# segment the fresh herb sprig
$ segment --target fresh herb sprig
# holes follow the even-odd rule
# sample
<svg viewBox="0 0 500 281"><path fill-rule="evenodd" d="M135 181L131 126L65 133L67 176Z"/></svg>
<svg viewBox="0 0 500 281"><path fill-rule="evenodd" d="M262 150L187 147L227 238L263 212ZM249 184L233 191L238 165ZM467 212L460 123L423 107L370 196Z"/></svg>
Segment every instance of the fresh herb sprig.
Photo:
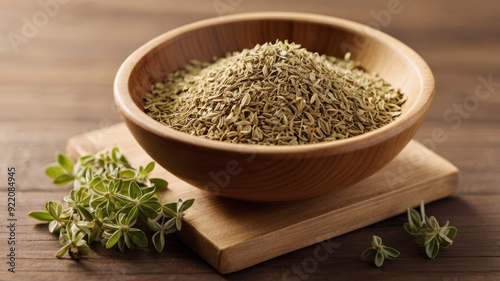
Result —
<svg viewBox="0 0 500 281"><path fill-rule="evenodd" d="M374 262L377 267L381 267L384 262L384 260L389 259L393 259L397 258L400 254L400 252L393 248L386 246L382 244L382 239L374 234L372 240L372 247L364 251L361 256L363 260L365 260L371 257L374 257Z"/></svg>
<svg viewBox="0 0 500 281"><path fill-rule="evenodd" d="M193 205L194 199L163 204L157 192L166 189L168 184L165 180L157 178L148 178L149 173L153 171L155 163L151 161L147 166L134 169L116 146L111 149L94 154L80 157L75 165L65 156L61 154L56 155L57 162L46 168L45 172L53 181L57 185L66 185L73 182L73 188L68 195L64 197L66 208L54 201L50 201L45 204L45 211L32 211L27 215L34 219L49 223L48 227L50 232L59 235L59 241L63 247L57 252L56 257L60 258L68 254L75 259L81 254L85 255L89 253L89 245L98 240L108 249L116 245L123 252L125 248L144 247L148 246L148 239L143 229L133 227L139 218L155 232L152 238L153 243L158 252L162 251L165 243L164 236L181 229L183 214Z"/></svg>
<svg viewBox="0 0 500 281"><path fill-rule="evenodd" d="M405 230L410 234L416 237L415 242L420 245L424 246L426 253L429 258L435 258L441 248L446 248L453 244L453 240L457 233L457 229L453 226L449 226L449 221L446 222L444 226L440 226L438 222L434 216L428 217L425 213L425 209L423 199L420 206L420 215L416 210L409 208L407 212L409 222L404 224Z"/></svg>

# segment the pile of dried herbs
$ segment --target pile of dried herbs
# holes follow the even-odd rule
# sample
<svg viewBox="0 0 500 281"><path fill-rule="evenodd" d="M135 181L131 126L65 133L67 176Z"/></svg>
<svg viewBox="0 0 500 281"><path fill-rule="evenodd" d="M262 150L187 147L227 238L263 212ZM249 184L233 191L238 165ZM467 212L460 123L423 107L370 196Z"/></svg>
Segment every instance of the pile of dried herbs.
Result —
<svg viewBox="0 0 500 281"><path fill-rule="evenodd" d="M369 132L391 122L401 114L401 105L406 99L400 90L394 88L381 78L363 71L358 62L350 60L350 53L343 59L312 53L294 43L277 41L276 43L266 43L240 52L228 53L225 58L215 58L213 63L194 61L183 69L167 76L165 80L154 85L151 93L147 94L145 105L146 112L156 120L179 131L205 138L229 142L271 145L289 145L315 143L343 139Z"/></svg>

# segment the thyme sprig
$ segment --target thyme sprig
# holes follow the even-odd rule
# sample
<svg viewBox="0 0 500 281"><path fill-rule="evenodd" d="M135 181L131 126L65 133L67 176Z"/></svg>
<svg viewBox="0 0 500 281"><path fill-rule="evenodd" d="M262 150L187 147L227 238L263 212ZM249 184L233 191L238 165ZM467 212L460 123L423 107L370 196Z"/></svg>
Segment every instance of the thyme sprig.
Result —
<svg viewBox="0 0 500 281"><path fill-rule="evenodd" d="M361 256L363 260L365 260L371 257L374 257L374 262L377 267L381 267L384 262L384 260L389 259L393 259L397 258L400 254L400 252L393 248L386 246L382 244L382 239L374 234L372 240L372 247L364 251Z"/></svg>
<svg viewBox="0 0 500 281"><path fill-rule="evenodd" d="M145 248L148 244L148 239L143 229L134 227L138 219L142 220L155 232L152 238L153 244L159 253L163 250L165 242L164 236L181 229L184 212L193 205L194 199L163 204L157 192L166 189L168 184L164 179L147 177L154 170L155 162L150 162L147 166L135 169L117 147L81 157L74 165L69 158L61 154L56 155L57 162L47 167L45 171L56 185L66 185L73 182L73 188L68 195L64 197L66 208L54 201L50 201L45 204L45 211L31 211L28 216L39 221L48 222L49 232L58 234L62 248L57 252L56 257L60 258L68 254L74 258L78 258L80 254L86 255L90 252L89 245L96 241L100 241L102 245L109 249L116 245L123 252L126 247L132 250L136 246Z"/></svg>
<svg viewBox="0 0 500 281"><path fill-rule="evenodd" d="M436 257L441 247L442 248L446 248L452 245L453 241L457 233L457 229L453 226L449 226L449 221L446 222L444 226L440 226L438 222L434 216L428 217L425 213L424 201L422 199L420 207L420 213L413 209L409 208L407 212L409 222L404 224L405 230L410 234L416 237L415 242L420 245L425 247L426 254L430 258Z"/></svg>

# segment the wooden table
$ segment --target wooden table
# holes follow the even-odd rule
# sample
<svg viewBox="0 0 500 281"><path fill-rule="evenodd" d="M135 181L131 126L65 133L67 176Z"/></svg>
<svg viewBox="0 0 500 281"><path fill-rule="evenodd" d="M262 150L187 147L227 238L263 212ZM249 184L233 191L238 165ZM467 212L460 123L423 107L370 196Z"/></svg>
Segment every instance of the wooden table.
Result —
<svg viewBox="0 0 500 281"><path fill-rule="evenodd" d="M500 278L500 98L500 4L495 0L475 1L400 1L400 5L391 6L393 1L307 1L289 0L273 1L227 0L201 1L81 1L75 0L57 4L53 0L45 9L36 1L2 1L0 13L0 163L1 169L0 232L1 280L80 280L84 278L107 280L211 280L224 279L247 280L348 280L381 279L398 280L406 276L410 280L494 280ZM151 247L124 254L95 245L92 253L78 261L54 258L60 242L55 237L26 216L29 211L42 208L45 201L60 199L68 192L68 188L55 187L43 173L43 167L52 161L55 153L63 150L69 137L119 122L120 118L113 104L112 84L115 73L122 61L135 49L151 38L170 29L201 19L220 15L264 10L277 10L309 12L332 15L375 25L414 48L429 64L435 75L437 87L434 105L416 138L460 168L460 187L457 195L428 205L427 212L442 221L450 220L459 230L453 247L442 251L435 260L426 259L422 249L411 243L402 226L406 219L404 214L333 239L334 252L315 267L308 263L318 245L313 245L232 274L222 276L173 236L167 238L166 252L159 254ZM8 273L7 257L9 253L7 219L7 167L16 167L16 274ZM373 233L403 253L396 261L389 261L380 269L360 259L360 254L368 247ZM491 80L488 86L482 86L485 80Z"/></svg>

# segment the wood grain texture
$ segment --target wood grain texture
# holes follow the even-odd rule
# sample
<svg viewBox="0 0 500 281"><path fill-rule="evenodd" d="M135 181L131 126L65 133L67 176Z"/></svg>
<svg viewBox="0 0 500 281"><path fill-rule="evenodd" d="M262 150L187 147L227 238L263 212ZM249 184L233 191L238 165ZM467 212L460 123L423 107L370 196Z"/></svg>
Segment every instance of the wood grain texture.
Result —
<svg viewBox="0 0 500 281"><path fill-rule="evenodd" d="M211 1L199 0L89 1L73 0L62 6L57 14L15 53L6 36L11 32L21 34L23 16L29 19L41 9L37 1L0 1L0 159L0 170L4 172L9 165L17 167L18 197L18 273L8 275L4 264L7 248L0 245L0 280L179 280L285 280L284 273L301 267L304 260L314 256L315 244L231 274L222 276L175 237L168 237L165 253L158 254L152 247L121 255L119 251L93 247L90 255L77 262L68 259L58 260L53 257L58 246L57 238L25 216L29 211L42 208L47 200L61 200L69 189L54 186L43 173L43 167L54 160L55 151L63 152L68 138L122 121L113 103L112 86L116 70L127 56L149 39L179 26L218 15ZM449 220L459 231L453 246L443 251L433 260L426 259L422 249L413 244L402 228L407 216L403 214L332 239L340 245L326 260L318 261L317 270L289 276L302 280L500 280L500 129L499 125L500 88L495 86L490 97L480 101L479 108L457 122L444 120L443 114L472 95L479 84L478 77L492 75L492 81L500 82L500 27L498 20L500 5L497 0L472 1L430 0L409 1L401 0L402 12L392 15L381 30L402 41L420 54L432 69L436 82L436 96L426 119L416 135L416 139L455 165L460 169L459 191L455 196L426 205L427 212L442 221ZM251 0L225 11L225 15L247 12L284 11L319 13L353 20L364 24L375 21L373 14L387 10L388 0L333 1L321 0L302 1L294 0ZM402 256L378 269L358 257L368 247L373 234L379 235L389 244L402 252ZM6 241L5 212L0 211L0 241ZM0 172L0 187L3 191L7 186L6 175ZM5 194L0 192L0 210L6 209ZM434 138L435 130L442 130L444 138Z"/></svg>
<svg viewBox="0 0 500 281"><path fill-rule="evenodd" d="M216 269L225 274L240 270L264 261L321 241L326 240L404 212L407 208L419 205L419 200L430 202L455 194L458 186L458 169L445 160L413 140L396 158L374 175L349 188L316 198L304 200L299 204L254 204L217 197L211 193L202 191L186 183L158 166L150 176L164 178L169 182L169 190L161 194L165 202L174 202L178 198L189 199L194 198L196 203L185 217L186 224L177 236ZM68 143L67 153L74 158L117 145L133 166L144 166L152 160L141 148L122 122L111 127L71 138ZM103 137L100 142L92 142L89 136L102 133ZM303 210L297 213L298 206Z"/></svg>
<svg viewBox="0 0 500 281"><path fill-rule="evenodd" d="M224 197L254 202L292 202L344 189L372 175L395 157L413 137L423 121L433 100L435 87L432 72L420 56L408 47L390 36L368 26L338 18L306 13L273 13L243 14L200 21L172 30L151 40L132 53L123 63L116 76L114 90L117 106L127 126L143 149L159 164L178 177L194 186ZM154 120L144 112L144 98L155 82L162 81L164 76L182 68L192 60L209 61L215 55L221 57L226 53L251 48L257 45L278 40L288 40L300 44L311 52L342 57L348 52L368 71L378 73L393 86L401 89L407 98L402 107L402 114L394 121L376 130L351 138L316 144L285 146L243 145L204 139L174 130Z"/></svg>

